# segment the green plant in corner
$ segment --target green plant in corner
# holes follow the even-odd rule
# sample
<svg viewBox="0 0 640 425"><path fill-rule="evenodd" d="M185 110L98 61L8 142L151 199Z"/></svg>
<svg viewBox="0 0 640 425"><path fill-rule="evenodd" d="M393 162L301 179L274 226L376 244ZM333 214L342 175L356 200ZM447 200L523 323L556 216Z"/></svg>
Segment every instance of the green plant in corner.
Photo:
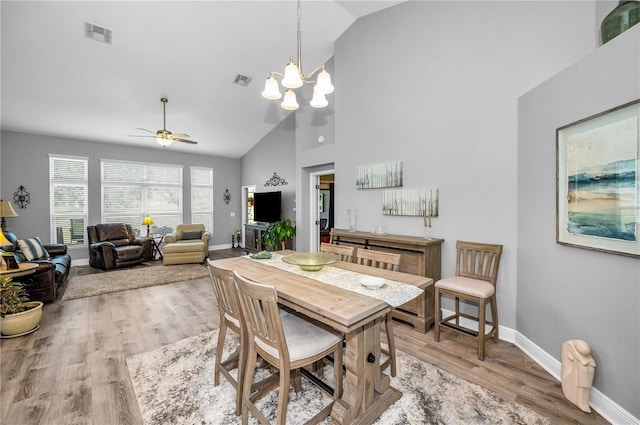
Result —
<svg viewBox="0 0 640 425"><path fill-rule="evenodd" d="M273 223L268 226L266 230L262 232L262 237L266 244L270 246L273 250L277 250L278 245L280 245L282 250L286 249L286 243L294 238L296 234L296 227L290 219L286 219L281 221Z"/></svg>
<svg viewBox="0 0 640 425"><path fill-rule="evenodd" d="M11 277L0 276L0 317L4 318L8 314L15 314L26 310L31 307L27 304L29 301L29 297L21 283L13 282Z"/></svg>

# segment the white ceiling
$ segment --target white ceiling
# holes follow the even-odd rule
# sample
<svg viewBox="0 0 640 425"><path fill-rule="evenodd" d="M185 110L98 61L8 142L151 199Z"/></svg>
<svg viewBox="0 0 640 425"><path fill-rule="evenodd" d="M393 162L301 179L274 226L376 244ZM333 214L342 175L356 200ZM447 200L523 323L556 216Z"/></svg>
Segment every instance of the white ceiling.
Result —
<svg viewBox="0 0 640 425"><path fill-rule="evenodd" d="M7 130L161 149L153 138L129 138L127 134L141 134L137 126L155 131L162 128L162 97L167 97L167 129L176 133L188 133L199 145L171 144L169 150L238 158L244 154L289 113L279 108L279 102L265 100L260 95L269 71L283 71L290 55L296 57L296 25L297 7L295 1L132 1L125 2L93 1L2 1L0 5L1 21L1 128ZM307 73L333 56L334 42L357 18L393 5L400 1L304 1L301 6L302 50L304 69ZM114 41L109 45L84 37L84 21L112 29ZM254 78L247 88L232 83L238 73Z"/></svg>

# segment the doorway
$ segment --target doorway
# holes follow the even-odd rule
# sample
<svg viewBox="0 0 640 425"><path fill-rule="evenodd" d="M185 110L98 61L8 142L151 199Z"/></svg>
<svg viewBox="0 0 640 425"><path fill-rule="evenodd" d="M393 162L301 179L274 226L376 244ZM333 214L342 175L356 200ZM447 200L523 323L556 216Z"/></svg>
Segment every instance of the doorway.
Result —
<svg viewBox="0 0 640 425"><path fill-rule="evenodd" d="M315 226L312 227L311 247L314 247L314 251L319 251L321 242L330 242L330 231L334 226L335 186L333 170L328 170L312 175L312 179L314 190L316 203L312 202L312 211L315 211L314 218Z"/></svg>

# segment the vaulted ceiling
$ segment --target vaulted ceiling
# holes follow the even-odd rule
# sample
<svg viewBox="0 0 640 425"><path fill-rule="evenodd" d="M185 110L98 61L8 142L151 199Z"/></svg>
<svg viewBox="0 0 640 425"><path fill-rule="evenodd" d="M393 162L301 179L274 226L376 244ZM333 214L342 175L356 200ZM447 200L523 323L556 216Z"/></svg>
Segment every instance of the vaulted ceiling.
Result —
<svg viewBox="0 0 640 425"><path fill-rule="evenodd" d="M173 143L168 150L239 158L290 113L279 108L279 102L264 100L260 94L269 71L283 71L289 57L296 56L297 4L293 1L131 1L127 2L91 1L1 1L1 127L7 130L161 149L153 138L131 138L128 134L143 134L137 126L154 131L163 128L161 97L166 97L166 128L177 133L188 133L197 145ZM335 41L357 18L390 6L399 1L305 1L301 3L302 55L306 73L331 58ZM107 44L85 37L84 21L112 30L112 44ZM233 83L238 74L253 78L247 88ZM333 81L339 91L339 77Z"/></svg>

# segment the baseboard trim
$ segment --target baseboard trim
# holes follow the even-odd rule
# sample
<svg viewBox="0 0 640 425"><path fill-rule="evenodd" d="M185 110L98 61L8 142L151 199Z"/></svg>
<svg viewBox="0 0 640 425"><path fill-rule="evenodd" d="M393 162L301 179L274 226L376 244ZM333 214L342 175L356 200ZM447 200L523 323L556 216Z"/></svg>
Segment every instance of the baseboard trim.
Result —
<svg viewBox="0 0 640 425"><path fill-rule="evenodd" d="M556 359L519 332L513 329L502 326L499 326L499 335L501 340L512 343L515 345L536 362L559 382L561 381L561 365L560 361ZM640 425L640 419L635 417L596 388L593 387L590 394L590 406L609 422L615 425ZM477 322L465 318L461 318L460 325L477 330ZM444 309L442 309L444 317L452 314L455 312Z"/></svg>

